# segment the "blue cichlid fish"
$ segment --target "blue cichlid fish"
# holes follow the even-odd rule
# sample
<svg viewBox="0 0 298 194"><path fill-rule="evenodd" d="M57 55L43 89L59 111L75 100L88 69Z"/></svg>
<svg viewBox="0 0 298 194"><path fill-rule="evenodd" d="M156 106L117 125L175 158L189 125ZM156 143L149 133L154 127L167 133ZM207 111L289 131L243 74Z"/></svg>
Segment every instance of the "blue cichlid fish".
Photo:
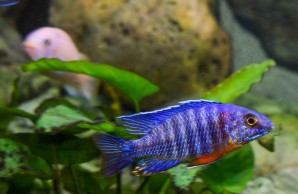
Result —
<svg viewBox="0 0 298 194"><path fill-rule="evenodd" d="M102 134L95 134L94 139L95 143L101 150L103 154L103 175L110 176L117 174L124 168L133 162L134 158L138 160L137 164L132 173L138 175L150 175L165 171L181 163L188 162L190 167L194 166L210 164L218 160L228 153L241 147L245 144L266 134L273 129L273 123L265 116L255 111L231 104L223 104L218 102L204 100L184 101L179 105L151 112L145 112L131 115L119 117L120 121L127 129L132 134L136 134L145 135L141 138L136 140L126 140L113 136Z"/></svg>
<svg viewBox="0 0 298 194"><path fill-rule="evenodd" d="M20 0L0 0L0 6L11 6L16 4L19 3Z"/></svg>

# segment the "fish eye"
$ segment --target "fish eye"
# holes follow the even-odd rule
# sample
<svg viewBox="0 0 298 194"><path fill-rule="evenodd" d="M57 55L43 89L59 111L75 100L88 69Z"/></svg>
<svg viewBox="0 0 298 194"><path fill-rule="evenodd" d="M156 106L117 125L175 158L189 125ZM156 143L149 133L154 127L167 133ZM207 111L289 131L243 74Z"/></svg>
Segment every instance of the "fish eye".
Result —
<svg viewBox="0 0 298 194"><path fill-rule="evenodd" d="M251 114L250 114L246 116L245 121L247 125L251 127L255 126L258 122L258 119L256 118L257 117Z"/></svg>
<svg viewBox="0 0 298 194"><path fill-rule="evenodd" d="M51 44L51 40L50 39L46 39L43 41L45 46L49 46Z"/></svg>

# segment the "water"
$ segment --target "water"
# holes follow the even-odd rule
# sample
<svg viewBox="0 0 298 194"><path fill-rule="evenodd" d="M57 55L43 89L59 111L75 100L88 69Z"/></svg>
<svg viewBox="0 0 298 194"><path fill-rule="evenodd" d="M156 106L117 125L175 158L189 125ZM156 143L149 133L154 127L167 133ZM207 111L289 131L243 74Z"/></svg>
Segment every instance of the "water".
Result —
<svg viewBox="0 0 298 194"><path fill-rule="evenodd" d="M286 27L289 32L284 40L293 36L291 25L284 26L278 22L264 24L260 29L271 26L272 32L276 37L269 48L260 37L265 35L262 30L257 33L252 33L253 25L241 25L229 3L221 0L207 5L207 1L159 0L144 1L136 0L125 1L107 0L69 0L61 1L39 0L16 1L0 0L0 137L0 177L11 177L4 181L0 180L0 192L15 193L62 193L158 193L231 193L260 194L298 193L297 183L298 159L298 101L298 70L285 61L294 60L296 50L291 51L281 46L274 56L271 50L283 42L279 33ZM270 57L279 63L273 67L248 91L238 97L233 103L258 111L268 116L274 122L278 132L274 142L274 152L270 152L256 141L210 166L188 169L185 164L168 172L144 178L131 175L132 168L128 168L120 175L112 177L103 177L100 170L101 154L92 142L92 134L99 131L128 139L140 138L128 134L117 122L116 115L135 113L138 110L153 110L175 104L179 101L200 97L232 74L253 63L260 63ZM63 60L86 59L93 65L107 64L120 69L134 72L160 87L159 91L143 98L142 94L148 92L150 84L137 76L127 76L126 72L101 69L86 70L101 77L99 87L86 82L78 75L71 76L62 72L53 78L53 74L41 72L23 72L21 67L33 61L23 47L23 40L30 32L45 26L61 28L70 36L61 40L61 36L56 34L40 34L27 50L39 56L59 58ZM252 22L259 23L276 16L282 16L286 22L297 21L291 11L297 9L295 4L290 5L294 8L285 13L288 0L274 4L277 8L269 4L260 9L264 15ZM68 93L70 83L79 93L81 88L96 88L96 92L89 95L90 99ZM251 82L242 76L243 86ZM238 93L232 89L223 92L222 96L228 95L230 91ZM9 147L5 143L17 142ZM254 6L261 6L258 2ZM132 103L131 96L135 97Z"/></svg>

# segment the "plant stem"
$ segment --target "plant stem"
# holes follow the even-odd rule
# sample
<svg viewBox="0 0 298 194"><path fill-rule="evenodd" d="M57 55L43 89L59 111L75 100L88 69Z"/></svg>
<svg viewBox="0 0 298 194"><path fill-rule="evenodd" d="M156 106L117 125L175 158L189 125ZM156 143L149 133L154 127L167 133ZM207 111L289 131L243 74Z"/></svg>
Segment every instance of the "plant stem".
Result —
<svg viewBox="0 0 298 194"><path fill-rule="evenodd" d="M57 156L56 152L55 145L52 144L51 147L52 157L54 162L53 167L54 173L53 182L54 190L55 194L62 194L61 190L62 186L60 174L58 163Z"/></svg>
<svg viewBox="0 0 298 194"><path fill-rule="evenodd" d="M117 183L116 194L121 194L122 192L122 187L121 183L122 185L121 178L122 173L121 172L117 174L116 177L117 181L116 179Z"/></svg>
<svg viewBox="0 0 298 194"><path fill-rule="evenodd" d="M134 101L134 105L137 113L139 113L141 111L140 106L138 102L139 101Z"/></svg>
<svg viewBox="0 0 298 194"><path fill-rule="evenodd" d="M145 178L139 187L136 191L136 194L139 194L143 189L149 180L151 178L148 176L146 177Z"/></svg>
<svg viewBox="0 0 298 194"><path fill-rule="evenodd" d="M170 179L168 178L164 184L162 188L159 193L160 194L165 194L167 189L170 184Z"/></svg>
<svg viewBox="0 0 298 194"><path fill-rule="evenodd" d="M76 192L78 194L82 194L80 189L77 177L75 172L74 165L71 165L70 168L72 178L75 186Z"/></svg>

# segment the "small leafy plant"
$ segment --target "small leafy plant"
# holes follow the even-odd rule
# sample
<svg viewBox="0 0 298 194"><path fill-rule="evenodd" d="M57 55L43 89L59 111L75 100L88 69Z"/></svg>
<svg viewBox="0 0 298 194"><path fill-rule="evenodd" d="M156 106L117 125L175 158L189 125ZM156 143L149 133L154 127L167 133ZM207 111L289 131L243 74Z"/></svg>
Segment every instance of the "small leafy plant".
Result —
<svg viewBox="0 0 298 194"><path fill-rule="evenodd" d="M12 105L0 108L0 127L1 132L0 145L0 193L32 193L59 194L66 190L72 193L162 193L171 193L175 191L186 191L190 193L201 193L208 191L215 193L240 193L245 188L247 183L253 176L254 164L254 157L252 149L249 145L228 155L221 160L207 167L187 168L184 164L172 169L166 173L154 175L149 178L132 177L129 173L123 173L113 177L102 177L99 166L101 154L92 141L92 135L97 131L115 134L119 136L128 136L125 130L114 122L114 116L107 115L103 109L96 107L83 108L62 99L46 99L31 113L27 112ZM140 100L158 91L159 87L153 84L139 75L110 66L101 64L95 65L85 61L76 61L64 62L57 59L42 59L23 66L23 71L64 71L85 74L98 78L107 82L131 99L137 111L140 111ZM225 102L232 102L240 95L245 93L257 82L261 80L264 73L275 64L271 59L259 64L254 64L243 68L224 81L216 87L203 95L202 98ZM15 121L17 117L24 118L32 124L29 131L23 132L13 132L8 129L10 124ZM124 182L121 176L127 177Z"/></svg>

